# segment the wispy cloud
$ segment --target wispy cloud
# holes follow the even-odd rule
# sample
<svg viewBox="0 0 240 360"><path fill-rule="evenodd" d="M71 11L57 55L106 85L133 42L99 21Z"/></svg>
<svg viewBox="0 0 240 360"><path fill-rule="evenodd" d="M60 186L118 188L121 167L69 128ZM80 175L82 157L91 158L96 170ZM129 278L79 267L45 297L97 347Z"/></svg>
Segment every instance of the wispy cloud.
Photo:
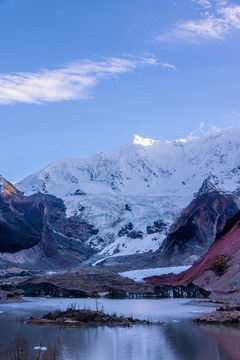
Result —
<svg viewBox="0 0 240 360"><path fill-rule="evenodd" d="M0 74L0 104L12 104L19 103L40 104L50 102L60 102L65 100L88 99L91 95L92 89L96 87L101 80L115 77L122 74L132 72L139 68L146 66L160 66L169 69L175 69L174 65L158 61L158 59L152 55L147 54L146 56L138 57L128 56L120 58L103 58L97 61L86 60L67 64L65 67L53 70L44 69L37 72L22 72L6 74Z"/></svg>
<svg viewBox="0 0 240 360"><path fill-rule="evenodd" d="M169 70L177 70L176 66L172 64L170 64L166 62L159 62L159 65L163 67L164 68L168 69Z"/></svg>
<svg viewBox="0 0 240 360"><path fill-rule="evenodd" d="M200 121L199 130L203 135L204 131L204 127L205 123L203 120L201 123Z"/></svg>
<svg viewBox="0 0 240 360"><path fill-rule="evenodd" d="M232 114L238 117L240 117L240 112L238 112L234 110L233 109Z"/></svg>
<svg viewBox="0 0 240 360"><path fill-rule="evenodd" d="M207 123L207 124L203 121L201 121L198 127L198 128L193 131L191 131L189 135L185 138L188 140L192 140L208 134L213 132L217 132L221 130L223 130L219 128L219 127L211 123Z"/></svg>
<svg viewBox="0 0 240 360"><path fill-rule="evenodd" d="M198 43L202 39L216 39L220 40L225 39L228 34L233 30L240 29L240 6L235 4L230 5L227 1L214 1L213 3L207 0L190 0L193 2L197 3L209 11L201 12L198 19L184 21L180 21L174 25L172 29L166 33L163 34L156 37L156 40L161 41L175 41L182 40L189 41L194 43Z"/></svg>
<svg viewBox="0 0 240 360"><path fill-rule="evenodd" d="M210 1L208 0L192 0L190 1L198 4L202 6L203 8L208 9L212 7L212 5Z"/></svg>
<svg viewBox="0 0 240 360"><path fill-rule="evenodd" d="M221 130L219 127L213 124L210 124L210 128L212 132L216 132Z"/></svg>

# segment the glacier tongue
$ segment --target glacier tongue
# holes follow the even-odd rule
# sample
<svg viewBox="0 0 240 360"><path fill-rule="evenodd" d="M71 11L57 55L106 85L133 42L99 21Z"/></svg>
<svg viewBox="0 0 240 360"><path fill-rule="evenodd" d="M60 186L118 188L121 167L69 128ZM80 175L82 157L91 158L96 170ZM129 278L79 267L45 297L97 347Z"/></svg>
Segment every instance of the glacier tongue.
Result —
<svg viewBox="0 0 240 360"><path fill-rule="evenodd" d="M158 268L150 269L136 270L128 271L120 273L121 276L129 278L135 281L140 283L144 283L146 281L142 280L147 277L156 276L160 276L162 275L171 273L178 274L190 268L190 266L175 266L177 267L172 267Z"/></svg>
<svg viewBox="0 0 240 360"><path fill-rule="evenodd" d="M214 178L214 186L224 191L234 191L240 188L240 128L224 130L209 134L201 138L189 140L164 141L142 138L136 135L133 141L113 151L98 154L87 159L65 159L54 162L35 174L29 176L15 186L27 195L38 191L55 195L64 199L68 216L77 215L82 217L99 229L99 233L91 238L88 243L104 256L117 256L156 250L161 244L166 229L149 235L147 228L153 226L155 221L161 220L168 228L179 214L182 209L187 206L204 181L209 177ZM124 235L118 236L128 223L132 223L133 229Z"/></svg>

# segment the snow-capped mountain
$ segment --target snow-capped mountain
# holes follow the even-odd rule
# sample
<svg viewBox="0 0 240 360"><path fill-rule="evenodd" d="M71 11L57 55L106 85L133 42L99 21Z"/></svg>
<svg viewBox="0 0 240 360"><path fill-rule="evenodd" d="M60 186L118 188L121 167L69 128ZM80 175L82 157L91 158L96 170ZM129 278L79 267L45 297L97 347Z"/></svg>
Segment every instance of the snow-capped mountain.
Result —
<svg viewBox="0 0 240 360"><path fill-rule="evenodd" d="M219 185L233 191L238 183L238 175L236 180L236 175L240 174L239 162L240 144L240 129L226 129L200 138L190 140L162 141L147 139L135 136L133 142L128 143L113 151L98 154L88 159L64 159L52 163L37 173L28 177L19 183L18 187L29 193L38 191L52 193L59 196L65 196L78 190L88 193L121 193L125 195L167 195L173 191L184 193L191 190L196 191L207 177L212 174L219 178Z"/></svg>
<svg viewBox="0 0 240 360"><path fill-rule="evenodd" d="M88 243L103 257L125 255L157 250L161 245L168 229L183 208L187 206L206 178L211 177L211 182L223 191L231 192L240 188L240 128L236 129L227 129L207 135L203 137L190 140L163 141L147 139L135 136L133 141L113 151L98 154L87 159L64 159L51 163L42 170L26 178L15 186L27 195L40 191L46 193L52 194L63 199L67 208L67 216L80 215L99 230L98 234L93 236Z"/></svg>
<svg viewBox="0 0 240 360"><path fill-rule="evenodd" d="M7 196L12 194L16 194L17 192L16 188L9 182L0 175L0 197L1 195L3 196Z"/></svg>

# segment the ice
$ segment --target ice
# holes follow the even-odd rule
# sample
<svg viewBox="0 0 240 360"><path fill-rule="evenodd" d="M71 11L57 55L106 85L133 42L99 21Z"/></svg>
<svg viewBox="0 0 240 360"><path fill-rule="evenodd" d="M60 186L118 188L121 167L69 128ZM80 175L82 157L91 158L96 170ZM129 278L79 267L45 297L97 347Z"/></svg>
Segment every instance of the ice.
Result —
<svg viewBox="0 0 240 360"><path fill-rule="evenodd" d="M139 283L144 283L144 278L154 276L158 276L171 273L178 274L190 268L190 266L178 266L176 267L154 268L155 269L145 269L133 270L119 273L121 276L129 278Z"/></svg>

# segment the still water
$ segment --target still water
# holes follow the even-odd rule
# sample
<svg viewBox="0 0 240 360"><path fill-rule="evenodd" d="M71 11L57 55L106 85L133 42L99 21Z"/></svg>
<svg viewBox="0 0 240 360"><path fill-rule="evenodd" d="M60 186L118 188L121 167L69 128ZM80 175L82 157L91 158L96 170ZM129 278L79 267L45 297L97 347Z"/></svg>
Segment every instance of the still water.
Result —
<svg viewBox="0 0 240 360"><path fill-rule="evenodd" d="M193 324L192 319L203 313L215 310L204 306L189 305L189 300L183 299L129 299L123 300L101 299L96 300L92 299L54 299L26 298L29 302L0 305L0 345L10 343L19 332L26 339L31 349L40 343L46 346L49 342L54 343L59 336L62 341L64 352L63 360L196 360L240 360L240 328L227 326L203 325ZM141 319L148 319L152 321L165 321L166 325L137 325L130 328L111 328L107 327L81 328L41 327L24 324L21 320L28 319L32 316L37 317L57 309L65 309L73 304L77 307L103 310L111 314L115 312L119 315L131 316Z"/></svg>

